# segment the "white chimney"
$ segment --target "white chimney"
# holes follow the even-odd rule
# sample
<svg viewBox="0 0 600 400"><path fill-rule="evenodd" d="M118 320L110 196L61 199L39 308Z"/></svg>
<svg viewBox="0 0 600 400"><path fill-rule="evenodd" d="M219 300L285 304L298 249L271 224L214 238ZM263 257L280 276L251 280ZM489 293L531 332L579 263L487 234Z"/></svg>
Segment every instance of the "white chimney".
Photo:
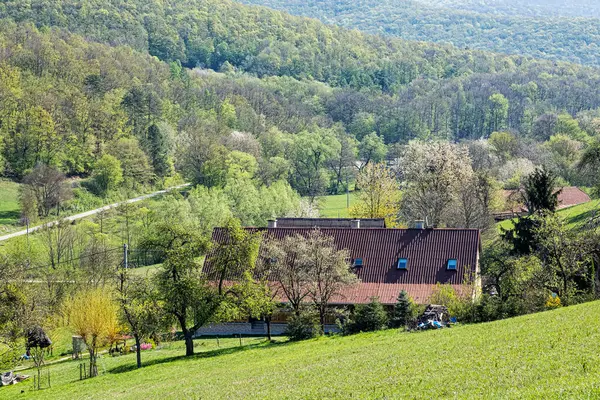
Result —
<svg viewBox="0 0 600 400"><path fill-rule="evenodd" d="M354 229L360 229L360 220L358 219L354 220L351 220L351 227Z"/></svg>
<svg viewBox="0 0 600 400"><path fill-rule="evenodd" d="M268 220L268 228L277 228L277 220L275 219L271 220Z"/></svg>

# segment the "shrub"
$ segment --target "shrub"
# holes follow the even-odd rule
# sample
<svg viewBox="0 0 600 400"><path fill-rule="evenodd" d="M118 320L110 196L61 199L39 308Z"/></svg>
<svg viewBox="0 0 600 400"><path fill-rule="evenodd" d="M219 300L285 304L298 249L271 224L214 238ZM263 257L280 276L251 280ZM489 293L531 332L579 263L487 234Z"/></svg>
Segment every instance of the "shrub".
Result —
<svg viewBox="0 0 600 400"><path fill-rule="evenodd" d="M309 339L319 336L321 334L321 330L319 321L318 314L312 310L302 310L299 315L293 315L288 321L288 322L285 334L293 341Z"/></svg>
<svg viewBox="0 0 600 400"><path fill-rule="evenodd" d="M399 328L408 326L412 324L412 322L416 320L418 310L416 306L406 291L402 290L399 295L392 314L389 325L392 328Z"/></svg>
<svg viewBox="0 0 600 400"><path fill-rule="evenodd" d="M546 309L552 309L561 307L561 301L559 297L555 295L553 296L549 296L545 304Z"/></svg>
<svg viewBox="0 0 600 400"><path fill-rule="evenodd" d="M343 327L343 334L352 334L362 332L374 331L384 329L387 327L388 321L388 316L383 306L375 296L368 304L357 305L353 314L346 324Z"/></svg>
<svg viewBox="0 0 600 400"><path fill-rule="evenodd" d="M435 287L433 292L429 299L429 304L434 304L443 305L447 307L451 317L455 317L462 322L474 322L476 319L476 305L471 297L471 294L466 291L462 293L457 292L454 287L448 284L443 285L438 283Z"/></svg>

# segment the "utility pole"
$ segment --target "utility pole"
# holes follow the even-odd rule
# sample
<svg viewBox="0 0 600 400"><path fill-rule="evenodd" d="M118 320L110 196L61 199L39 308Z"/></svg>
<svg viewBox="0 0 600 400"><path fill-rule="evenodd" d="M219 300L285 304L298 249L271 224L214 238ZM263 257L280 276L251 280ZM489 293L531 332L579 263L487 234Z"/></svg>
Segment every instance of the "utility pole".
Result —
<svg viewBox="0 0 600 400"><path fill-rule="evenodd" d="M128 245L125 243L123 246L123 269L121 270L120 277L120 285L121 293L123 293L124 287L125 275L127 271L128 267Z"/></svg>
<svg viewBox="0 0 600 400"><path fill-rule="evenodd" d="M350 201L349 196L349 186L348 179L348 175L346 172L346 195L347 205L347 209L349 209L349 205Z"/></svg>
<svg viewBox="0 0 600 400"><path fill-rule="evenodd" d="M123 260L124 269L127 270L128 268L128 245L126 242L123 246L123 252L124 250L123 257L124 262Z"/></svg>
<svg viewBox="0 0 600 400"><path fill-rule="evenodd" d="M27 266L29 267L31 262L31 249L29 237L29 217L25 217L26 227L27 246L28 250Z"/></svg>

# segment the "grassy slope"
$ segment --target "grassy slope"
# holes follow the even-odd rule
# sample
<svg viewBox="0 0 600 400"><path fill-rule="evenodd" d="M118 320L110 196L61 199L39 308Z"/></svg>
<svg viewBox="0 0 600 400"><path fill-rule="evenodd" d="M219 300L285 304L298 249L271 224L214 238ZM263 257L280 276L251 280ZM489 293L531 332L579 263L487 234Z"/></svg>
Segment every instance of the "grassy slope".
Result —
<svg viewBox="0 0 600 400"><path fill-rule="evenodd" d="M597 214L600 210L600 200L592 200L592 201L582 204L566 208L558 211L558 215L565 219L567 225L571 228L575 228L580 227L587 222L589 218ZM506 229L512 226L512 220L506 220L496 224L499 228L501 227Z"/></svg>
<svg viewBox="0 0 600 400"><path fill-rule="evenodd" d="M205 352L193 358L173 357L172 351L162 350L144 355L148 359L153 358L152 364L141 370L131 370L134 360L133 355L110 360L106 362L108 374L83 382L76 381L76 363L68 362L56 367L54 388L37 393L30 392L17 398L132 398L174 398L384 398L598 398L600 394L600 357L596 347L600 337L600 301L568 308L496 322L421 333L399 333L393 330L346 337L332 337L292 344L266 345L215 352ZM9 398L23 388L17 386L0 390L0 397ZM128 364L115 369L113 360Z"/></svg>
<svg viewBox="0 0 600 400"><path fill-rule="evenodd" d="M19 189L19 184L8 180L0 180L0 233L4 231L5 227L2 225L13 225L18 222L20 215L20 208L18 199Z"/></svg>
<svg viewBox="0 0 600 400"><path fill-rule="evenodd" d="M342 194L340 195L334 195L324 196L321 200L319 210L322 217L333 218L346 218L349 216L348 211L346 194ZM350 208L355 203L356 199L354 193L350 193Z"/></svg>

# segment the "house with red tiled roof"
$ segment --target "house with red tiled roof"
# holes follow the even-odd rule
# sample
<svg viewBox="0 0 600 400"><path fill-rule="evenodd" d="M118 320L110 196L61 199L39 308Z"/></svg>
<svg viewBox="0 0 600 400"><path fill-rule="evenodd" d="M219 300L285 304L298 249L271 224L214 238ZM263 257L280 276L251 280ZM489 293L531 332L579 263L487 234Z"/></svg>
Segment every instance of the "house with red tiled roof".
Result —
<svg viewBox="0 0 600 400"><path fill-rule="evenodd" d="M504 210L494 214L494 218L498 221L508 219L527 214L527 208L522 199L521 192L518 190L503 190L502 194L504 201ZM570 187L561 187L558 196L558 209L569 207L589 202L591 199L588 194L577 187L572 186Z"/></svg>
<svg viewBox="0 0 600 400"><path fill-rule="evenodd" d="M481 247L480 231L475 229L389 229L381 227L368 227L379 225L374 221L363 223L359 220L337 220L337 224L325 219L316 219L309 221L302 219L302 221L279 223L271 221L268 228L246 228L264 232L263 240L276 239L280 240L289 235L306 235L316 227L324 234L332 237L337 248L349 250L351 259L349 263L359 279L357 284L346 288L331 301L331 306L349 306L368 303L372 297L377 297L384 305L393 306L401 290L406 290L416 303L426 304L438 283L451 285L457 290L462 291L468 288L464 284L466 278L479 276L479 258ZM216 228L213 233L213 241L218 243L226 240L226 229ZM211 277L210 254L206 258L204 269L206 274ZM468 290L473 291L473 287L469 285Z"/></svg>

